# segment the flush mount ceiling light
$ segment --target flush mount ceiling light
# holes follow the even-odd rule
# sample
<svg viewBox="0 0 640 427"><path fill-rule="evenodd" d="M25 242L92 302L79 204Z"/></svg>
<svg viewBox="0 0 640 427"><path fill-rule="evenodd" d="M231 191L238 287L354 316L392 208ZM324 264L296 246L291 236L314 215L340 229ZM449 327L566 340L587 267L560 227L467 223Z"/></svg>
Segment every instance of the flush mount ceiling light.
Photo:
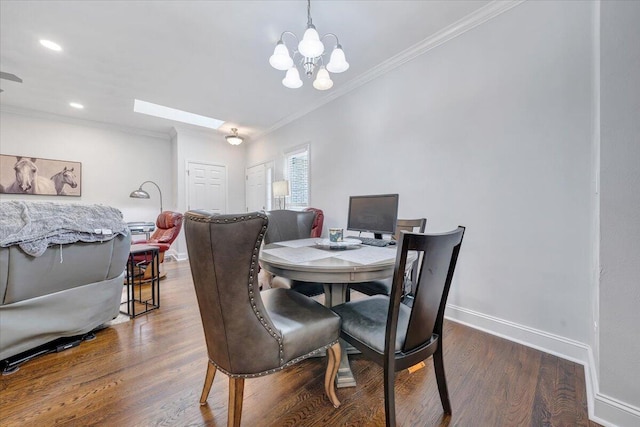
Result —
<svg viewBox="0 0 640 427"><path fill-rule="evenodd" d="M342 48L336 35L332 33L328 33L320 37L312 21L310 13L310 0L308 0L307 15L307 28L301 41L295 34L289 31L283 31L272 55L269 60L270 65L277 70L286 71L286 75L282 82L285 87L295 89L303 85L298 69L294 62L296 54L300 57L298 61L308 78L312 77L316 69L318 69L313 85L317 90L328 90L334 85L329 73L340 73L348 70L349 66ZM333 36L336 42L328 63L324 64L325 47L321 40L329 36ZM293 59L289 54L289 50L283 40L284 35L290 35L294 37L297 43L297 50L293 50Z"/></svg>
<svg viewBox="0 0 640 427"><path fill-rule="evenodd" d="M62 51L62 47L58 44L54 42L49 40L41 39L39 41L41 45L49 49L57 52Z"/></svg>
<svg viewBox="0 0 640 427"><path fill-rule="evenodd" d="M240 136L239 137L237 131L239 130L236 128L231 128L232 134L233 135L229 135L225 136L226 141L232 145L239 145L243 142L243 138Z"/></svg>

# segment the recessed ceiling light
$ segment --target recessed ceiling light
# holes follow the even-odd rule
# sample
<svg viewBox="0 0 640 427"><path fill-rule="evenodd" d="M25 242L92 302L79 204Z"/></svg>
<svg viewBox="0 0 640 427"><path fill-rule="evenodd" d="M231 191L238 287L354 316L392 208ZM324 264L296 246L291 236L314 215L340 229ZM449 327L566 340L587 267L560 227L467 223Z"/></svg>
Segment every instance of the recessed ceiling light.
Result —
<svg viewBox="0 0 640 427"><path fill-rule="evenodd" d="M148 102L135 99L134 102L134 112L140 113L176 121L214 129L218 129L225 121L175 109Z"/></svg>
<svg viewBox="0 0 640 427"><path fill-rule="evenodd" d="M74 108L79 109L84 109L84 106L82 104L75 102L70 102L69 105Z"/></svg>
<svg viewBox="0 0 640 427"><path fill-rule="evenodd" d="M48 40L42 39L41 41L40 39L40 44L49 49L56 51L62 51L62 47L58 44L54 42Z"/></svg>

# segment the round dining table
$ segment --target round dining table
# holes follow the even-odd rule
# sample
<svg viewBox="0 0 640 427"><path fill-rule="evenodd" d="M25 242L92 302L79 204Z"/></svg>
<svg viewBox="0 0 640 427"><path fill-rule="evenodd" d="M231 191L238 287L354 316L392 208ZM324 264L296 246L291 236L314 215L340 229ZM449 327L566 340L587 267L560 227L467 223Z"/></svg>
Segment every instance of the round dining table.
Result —
<svg viewBox="0 0 640 427"><path fill-rule="evenodd" d="M396 245L390 245L385 247L367 246L358 244L338 246L331 245L323 239L311 238L273 243L263 246L259 256L261 267L273 275L299 281L323 283L325 295L324 305L329 308L345 302L349 284L389 278L393 276L396 256ZM358 353L341 339L342 356L336 382L338 388L355 386L356 382L349 364L348 353ZM407 265L410 266L416 255L409 253Z"/></svg>

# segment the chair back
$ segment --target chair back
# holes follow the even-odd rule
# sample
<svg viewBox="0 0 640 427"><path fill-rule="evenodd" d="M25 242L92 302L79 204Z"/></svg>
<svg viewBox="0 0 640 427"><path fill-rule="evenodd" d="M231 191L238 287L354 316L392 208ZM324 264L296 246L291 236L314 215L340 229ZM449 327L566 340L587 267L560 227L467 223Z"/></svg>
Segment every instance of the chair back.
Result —
<svg viewBox="0 0 640 427"><path fill-rule="evenodd" d="M268 217L262 212L233 215L215 215L205 211L190 211L185 214L185 234L192 275L204 330L209 359L229 375L248 375L260 373L279 365L281 332L275 328L264 307L258 285L258 257L261 243L267 229Z"/></svg>
<svg viewBox="0 0 640 427"><path fill-rule="evenodd" d="M424 233L425 228L427 220L426 218L420 218L418 219L397 219L395 232L393 236L394 240L399 240L402 231Z"/></svg>
<svg viewBox="0 0 640 427"><path fill-rule="evenodd" d="M177 212L167 211L163 211L158 215L156 222L156 228L148 241L150 243L165 243L170 245L178 236L181 230L183 221L183 214Z"/></svg>
<svg viewBox="0 0 640 427"><path fill-rule="evenodd" d="M403 281L407 258L409 251L416 251L420 257L418 264L418 275L414 299L409 318L406 333L406 337L402 346L403 353L409 353L429 345L438 339L442 332L444 312L448 295L463 237L465 228L460 227L450 232L434 234L426 234L402 232L400 238L391 293L389 311L387 322L385 353L392 356L395 352L395 345L398 322L399 308L402 291Z"/></svg>
<svg viewBox="0 0 640 427"><path fill-rule="evenodd" d="M268 227L264 239L265 244L289 240L293 240L311 237L311 232L315 216L315 212L309 211L275 210L266 212L268 219Z"/></svg>

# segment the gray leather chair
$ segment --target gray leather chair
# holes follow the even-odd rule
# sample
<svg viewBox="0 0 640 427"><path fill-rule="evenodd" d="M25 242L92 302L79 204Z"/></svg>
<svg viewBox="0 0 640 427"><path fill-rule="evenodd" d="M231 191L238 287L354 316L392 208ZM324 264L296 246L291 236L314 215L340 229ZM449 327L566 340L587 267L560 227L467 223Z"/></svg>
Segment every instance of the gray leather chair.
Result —
<svg viewBox="0 0 640 427"><path fill-rule="evenodd" d="M334 384L340 360L340 346L338 342L341 319L329 309L310 298L288 289L271 289L259 292L257 277L260 246L267 229L268 220L266 214L258 212L234 215L216 215L203 211L190 211L185 214L184 226L190 264L207 346L209 361L200 403L205 404L217 369L228 375L230 383L228 426L240 426L244 380L273 373L327 350L327 366L324 383L327 396L336 408L340 405L335 392Z"/></svg>
<svg viewBox="0 0 640 427"><path fill-rule="evenodd" d="M349 285L347 292L347 301L350 301L350 290L352 289L369 296L374 295L389 295L391 290L392 282L392 278L366 282L356 283ZM426 218L420 218L418 219L398 219L396 223L396 230L393 239L397 241L400 237L402 231L423 233L427 222ZM416 278L416 269L412 268L411 276L405 282L405 294L414 293L414 285ZM413 265L416 266L418 259Z"/></svg>
<svg viewBox="0 0 640 427"><path fill-rule="evenodd" d="M396 425L395 416L394 382L396 372L409 368L433 355L435 375L444 412L451 415L451 409L444 370L442 341L444 311L464 233L464 226L450 232L434 234L402 233L396 258L391 296L377 295L332 307L342 319L341 337L360 351L364 357L383 367L386 425L392 427ZM408 251L418 251L419 269L414 301L412 307L401 303Z"/></svg>
<svg viewBox="0 0 640 427"><path fill-rule="evenodd" d="M264 240L265 244L276 243L282 241L310 238L316 214L315 212L309 211L275 210L273 211L267 211L266 214L269 219L269 224ZM271 286L289 288L308 296L314 296L324 294L324 288L322 284L318 283L298 281L276 276L272 278Z"/></svg>

